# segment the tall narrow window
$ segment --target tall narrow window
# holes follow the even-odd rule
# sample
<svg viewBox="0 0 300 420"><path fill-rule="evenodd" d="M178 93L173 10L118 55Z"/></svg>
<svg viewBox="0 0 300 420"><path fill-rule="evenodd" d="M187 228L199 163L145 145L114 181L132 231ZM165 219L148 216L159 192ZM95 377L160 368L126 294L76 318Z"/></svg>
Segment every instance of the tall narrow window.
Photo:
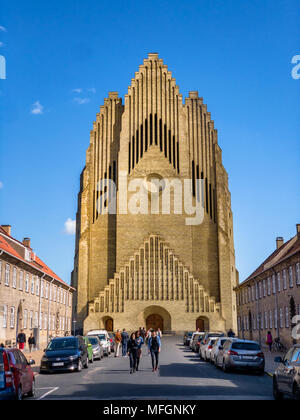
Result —
<svg viewBox="0 0 300 420"><path fill-rule="evenodd" d="M6 264L5 275L5 285L8 286L9 286L10 280L10 265L8 264Z"/></svg>
<svg viewBox="0 0 300 420"><path fill-rule="evenodd" d="M150 114L150 145L154 144L153 143L153 121L152 114Z"/></svg>

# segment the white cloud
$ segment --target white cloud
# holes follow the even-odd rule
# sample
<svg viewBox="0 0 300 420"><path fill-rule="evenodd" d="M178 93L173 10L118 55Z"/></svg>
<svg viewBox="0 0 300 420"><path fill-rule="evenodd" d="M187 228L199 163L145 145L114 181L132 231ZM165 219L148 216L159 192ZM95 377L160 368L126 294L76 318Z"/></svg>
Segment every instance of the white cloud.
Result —
<svg viewBox="0 0 300 420"><path fill-rule="evenodd" d="M82 93L83 89L82 91L82 88L75 88L77 89L73 89L72 92L73 93L79 93L77 94Z"/></svg>
<svg viewBox="0 0 300 420"><path fill-rule="evenodd" d="M72 220L71 218L68 218L64 225L65 227L65 233L69 235L74 235L76 231L76 220Z"/></svg>
<svg viewBox="0 0 300 420"><path fill-rule="evenodd" d="M88 98L83 98L75 97L74 99L74 103L75 102L80 105L86 104L90 102L90 99Z"/></svg>
<svg viewBox="0 0 300 420"><path fill-rule="evenodd" d="M6 32L6 28L5 27L0 25L0 31L5 32Z"/></svg>
<svg viewBox="0 0 300 420"><path fill-rule="evenodd" d="M0 189L3 189L4 187L3 181L2 183L0 180Z"/></svg>
<svg viewBox="0 0 300 420"><path fill-rule="evenodd" d="M39 103L41 102L37 101L32 105L32 108L31 113L35 115L39 115L44 113L43 112L44 107Z"/></svg>

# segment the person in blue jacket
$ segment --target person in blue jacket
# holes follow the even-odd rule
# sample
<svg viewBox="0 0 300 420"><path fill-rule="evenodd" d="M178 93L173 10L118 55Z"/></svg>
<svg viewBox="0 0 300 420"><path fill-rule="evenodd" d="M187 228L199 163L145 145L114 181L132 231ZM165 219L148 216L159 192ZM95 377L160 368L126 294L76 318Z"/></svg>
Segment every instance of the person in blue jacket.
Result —
<svg viewBox="0 0 300 420"><path fill-rule="evenodd" d="M138 330L136 333L136 341L138 345L137 355L136 366L136 371L140 370L139 369L140 360L142 353L142 345L144 344L144 340L140 332Z"/></svg>
<svg viewBox="0 0 300 420"><path fill-rule="evenodd" d="M153 372L157 371L159 362L159 354L161 350L161 341L160 336L156 334L158 333L156 331L152 331L152 334L150 338L149 337L148 346L149 354L151 354L152 364L152 370Z"/></svg>

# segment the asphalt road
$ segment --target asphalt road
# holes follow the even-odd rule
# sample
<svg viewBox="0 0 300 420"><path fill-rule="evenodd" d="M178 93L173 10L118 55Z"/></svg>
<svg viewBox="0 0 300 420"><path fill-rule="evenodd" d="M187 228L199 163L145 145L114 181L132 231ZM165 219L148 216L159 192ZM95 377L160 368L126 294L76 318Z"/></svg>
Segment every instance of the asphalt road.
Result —
<svg viewBox="0 0 300 420"><path fill-rule="evenodd" d="M138 400L142 399L153 400L157 399L162 400L187 400L220 399L224 400L231 399L272 399L272 379L268 376L258 376L254 374L240 373L224 373L213 366L201 361L198 356L182 345L181 337L164 337L162 350L160 358L160 367L158 372L152 373L151 359L144 347L139 373L129 374L129 358L115 358L114 355L96 362L80 372L40 375L36 377L36 399L49 400L108 400Z"/></svg>

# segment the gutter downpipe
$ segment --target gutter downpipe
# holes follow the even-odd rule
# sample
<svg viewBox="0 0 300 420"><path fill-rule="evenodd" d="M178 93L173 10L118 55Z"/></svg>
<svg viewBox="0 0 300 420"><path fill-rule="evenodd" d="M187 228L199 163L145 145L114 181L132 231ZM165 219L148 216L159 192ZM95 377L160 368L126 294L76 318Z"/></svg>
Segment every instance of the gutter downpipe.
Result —
<svg viewBox="0 0 300 420"><path fill-rule="evenodd" d="M47 332L47 345L49 341L49 340L50 322L51 324L50 315L50 295L52 298L52 292L51 294L52 289L52 285L55 279L53 277L52 280L50 284L48 299L48 315Z"/></svg>
<svg viewBox="0 0 300 420"><path fill-rule="evenodd" d="M40 333L42 329L42 324L43 320L41 320L41 293L42 287L41 289L43 279L44 279L46 274L44 273L42 277L40 278L39 293L39 306L38 323L38 349L40 349Z"/></svg>

